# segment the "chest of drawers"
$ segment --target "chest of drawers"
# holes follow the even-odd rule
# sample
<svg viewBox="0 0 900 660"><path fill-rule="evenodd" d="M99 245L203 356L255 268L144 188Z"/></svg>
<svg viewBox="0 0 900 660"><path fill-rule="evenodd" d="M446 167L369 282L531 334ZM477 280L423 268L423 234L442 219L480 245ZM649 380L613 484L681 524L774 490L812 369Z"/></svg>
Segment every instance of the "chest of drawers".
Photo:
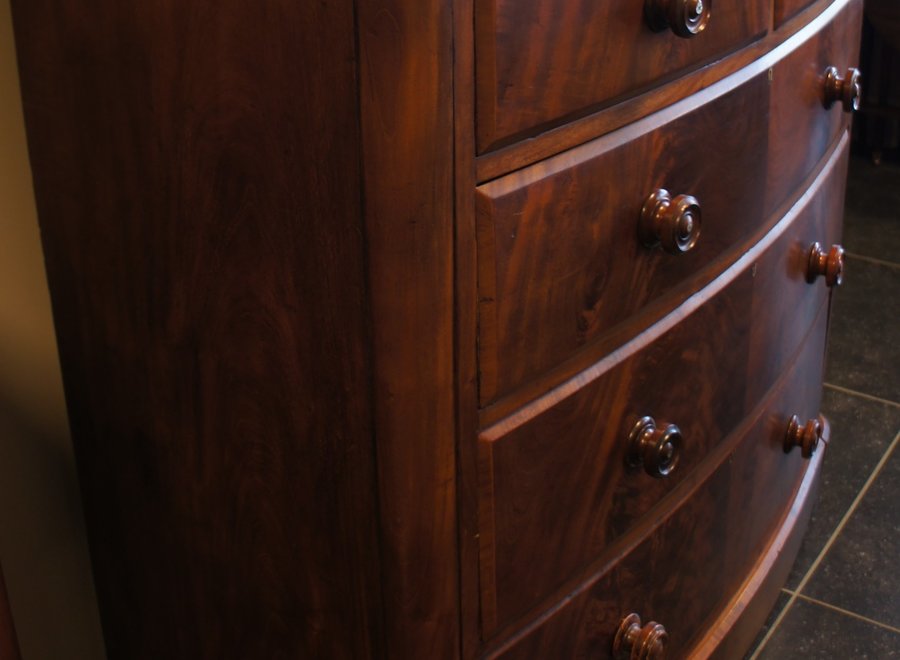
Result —
<svg viewBox="0 0 900 660"><path fill-rule="evenodd" d="M106 642L110 658L401 658L738 657L753 638L789 569L812 506L829 427L819 407L830 295L844 273L840 237L850 118L860 92L856 66L862 0L516 0L136 3L12 1L35 187Z"/></svg>

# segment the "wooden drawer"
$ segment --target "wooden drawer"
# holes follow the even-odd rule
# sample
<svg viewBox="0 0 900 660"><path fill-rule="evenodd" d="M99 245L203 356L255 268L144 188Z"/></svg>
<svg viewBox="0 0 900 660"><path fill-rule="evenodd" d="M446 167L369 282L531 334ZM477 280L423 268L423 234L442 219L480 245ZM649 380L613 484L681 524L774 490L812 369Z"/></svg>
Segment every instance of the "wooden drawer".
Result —
<svg viewBox="0 0 900 660"><path fill-rule="evenodd" d="M615 630L626 613L637 612L645 621L654 620L664 625L669 633L668 658L685 657L751 572L756 561L779 526L787 504L794 497L808 464L797 449L785 455L782 445L790 417L795 414L805 421L819 414L825 333L825 313L821 314L794 367L734 440L711 476L698 482L687 494L684 504L650 521L651 529L644 539L623 549L624 559L610 567L598 565L582 585L574 585L567 598L550 616L538 618L515 645L496 648L490 657L517 658L610 658ZM553 562L553 555L534 554L531 560Z"/></svg>
<svg viewBox="0 0 900 660"><path fill-rule="evenodd" d="M761 184L765 179L767 127L768 84L765 73L703 107L666 122L664 112L594 142L478 187L479 323L480 402L484 405L568 358L666 293L671 306L700 287L700 280L685 281L705 268L706 281L715 274L717 258L758 232L763 223ZM638 236L638 222L645 199L657 188L695 196L701 205L702 231L696 247L678 256L642 244ZM726 128L720 118L731 117Z"/></svg>
<svg viewBox="0 0 900 660"><path fill-rule="evenodd" d="M787 199L814 167L842 131L849 125L850 115L839 102L826 109L824 99L824 75L827 67L835 66L843 77L849 68L858 66L858 47L863 5L862 0L850 3L824 28L776 64L772 70L772 87L769 110L769 161L766 190L765 212L771 212Z"/></svg>
<svg viewBox="0 0 900 660"><path fill-rule="evenodd" d="M523 423L515 416L488 429L479 437L481 547L483 628L488 632L521 616L585 564L601 555L610 542L624 533L664 498L742 418L749 357L750 318L745 307L751 296L752 278L748 270L712 301L696 311L650 345ZM657 479L625 465L627 438L638 419L647 414L660 424L676 423L685 439L679 463L669 478Z"/></svg>
<svg viewBox="0 0 900 660"><path fill-rule="evenodd" d="M622 357L615 353L521 411L485 430L480 437L480 485L479 494L483 628L488 634L525 615L584 567L609 552L610 543L627 533L649 512L664 513L667 497L729 435L794 360L817 317L823 328L828 289L822 279L806 282L808 245L814 240L827 244L836 239L840 222L848 139L829 158L806 196L773 229L758 249L732 268L737 273L717 294L691 312L688 303L659 324L676 323L645 346L638 336L636 352ZM644 414L679 427L684 439L678 467L666 478L656 479L626 464L629 432ZM808 382L821 382L806 369Z"/></svg>
<svg viewBox="0 0 900 660"><path fill-rule="evenodd" d="M771 0L714 0L711 17L704 31L691 38L681 38L669 29L655 33L645 20L643 1L601 2L594 0L476 0L476 58L477 138L480 153L598 109L603 105L637 94L657 83L710 62L764 34L770 22Z"/></svg>
<svg viewBox="0 0 900 660"><path fill-rule="evenodd" d="M776 28L789 19L807 7L813 4L817 0L774 0L774 23Z"/></svg>
<svg viewBox="0 0 900 660"><path fill-rule="evenodd" d="M752 306L751 361L753 368L748 375L746 395L748 404L754 405L782 371L785 353L792 354L805 334L805 320L811 316L828 294L824 279L820 276L812 285L806 280L809 250L813 243L818 243L826 250L841 241L845 186L849 157L849 135L845 132L816 182L791 212L799 216L780 237L773 247L754 265L755 281Z"/></svg>

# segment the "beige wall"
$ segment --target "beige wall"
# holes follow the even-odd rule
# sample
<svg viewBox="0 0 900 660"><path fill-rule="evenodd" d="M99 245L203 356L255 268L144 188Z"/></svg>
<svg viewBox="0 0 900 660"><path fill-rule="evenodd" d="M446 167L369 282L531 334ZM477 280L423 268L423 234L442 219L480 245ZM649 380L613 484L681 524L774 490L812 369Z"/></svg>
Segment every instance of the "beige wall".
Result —
<svg viewBox="0 0 900 660"><path fill-rule="evenodd" d="M23 660L93 660L104 655L65 410L26 148L8 0L0 0L0 553Z"/></svg>

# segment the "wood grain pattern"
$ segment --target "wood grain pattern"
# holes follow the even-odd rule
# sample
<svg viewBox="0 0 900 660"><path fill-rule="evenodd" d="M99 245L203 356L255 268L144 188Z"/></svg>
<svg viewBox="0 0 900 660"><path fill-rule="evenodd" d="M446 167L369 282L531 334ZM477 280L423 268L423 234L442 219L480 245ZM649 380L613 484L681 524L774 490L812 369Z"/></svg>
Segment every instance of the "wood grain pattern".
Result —
<svg viewBox="0 0 900 660"><path fill-rule="evenodd" d="M572 119L561 125L547 128L529 138L483 154L476 159L477 181L486 182L582 144L656 112L678 113L683 104L691 109L699 104L712 101L758 75L765 72L801 44L816 34L848 5L857 0L816 0L808 12L802 12L762 38L716 62L714 66L705 66L671 80L661 82L635 96L600 109L586 116Z"/></svg>
<svg viewBox="0 0 900 660"><path fill-rule="evenodd" d="M773 15L776 28L795 15L815 2L815 0L774 0Z"/></svg>
<svg viewBox="0 0 900 660"><path fill-rule="evenodd" d="M817 498L822 474L821 465L824 459L824 450L819 452L810 459L811 464L791 505L771 542L756 564L740 589L689 654L693 657L711 658L715 660L728 660L744 655L759 635L760 630L773 608L789 575L797 556ZM824 417L820 417L826 430L829 434L829 423Z"/></svg>
<svg viewBox="0 0 900 660"><path fill-rule="evenodd" d="M843 193L839 183L846 175L848 140L844 140L810 187L812 194L792 211L792 220L768 249L719 294L648 347L519 427L511 427L504 422L482 433L483 605L486 632L503 626L545 598L586 564L603 556L614 540L632 529L648 511L667 507L665 499L762 399L807 342L814 322L824 327L821 311L826 308L827 288L807 284L803 268L805 253L796 249L811 233L832 237L840 224ZM661 417L680 426L684 439L680 465L670 477L657 481L626 467L627 437L635 419L643 415ZM553 556L553 563L528 560L536 556Z"/></svg>
<svg viewBox="0 0 900 660"><path fill-rule="evenodd" d="M640 3L544 0L336 0L324 3L156 0L124 6L111 0L13 0L31 159L109 658L431 658L604 656L620 616L632 610L668 626L675 657L703 642L776 534L808 463L780 449L786 418L817 414L828 292L795 279L796 244L837 240L847 119L817 106L809 68L850 65L862 0L818 0L770 35L773 2L716 0L711 24L696 40L649 32ZM639 246L636 223L645 196L661 187L700 199L704 230L697 248L677 258ZM671 478L658 480L624 466L627 432L639 414L678 424L686 438L682 462Z"/></svg>
<svg viewBox="0 0 900 660"><path fill-rule="evenodd" d="M643 2L613 3L584 0L562 3L557 0L477 0L476 5L476 72L478 152L484 152L592 111L605 102L630 96L650 85L687 69L702 65L761 36L769 26L771 6L767 0L716 0L709 27L694 39L680 39L670 32L655 33L644 23Z"/></svg>
<svg viewBox="0 0 900 660"><path fill-rule="evenodd" d="M609 657L613 635L624 613L640 612L643 619L661 622L669 632L668 657L685 657L747 578L758 557L778 533L784 518L785 504L794 500L809 464L797 455L785 455L781 446L788 410L817 415L821 394L822 360L826 324L817 323L794 367L753 415L749 429L740 435L718 469L695 487L686 503L655 519L653 532L612 568L590 577L552 614L536 623L523 638L514 638L490 651L488 657L518 658L553 657Z"/></svg>
<svg viewBox="0 0 900 660"><path fill-rule="evenodd" d="M584 565L602 555L611 542L634 526L695 468L745 414L742 406L751 319L744 314L744 302L751 294L752 277L747 272L711 302L681 322L655 343L524 425L495 438L490 429L481 435L482 465L491 469L482 478L485 486L482 495L494 516L483 520L482 545L485 628L488 632L522 615ZM628 435L638 418L646 415L679 425L685 440L679 467L667 479L652 479L639 468L627 468Z"/></svg>
<svg viewBox="0 0 900 660"><path fill-rule="evenodd" d="M461 657L477 658L482 645L481 640L479 578L479 540L477 444L474 440L478 430L478 374L477 351L478 324L477 303L477 251L474 191L475 187L474 96L474 10L472 2L457 2L454 6L454 140L456 176L455 242L455 305L456 327L455 342L457 398L457 483L459 536Z"/></svg>
<svg viewBox="0 0 900 660"><path fill-rule="evenodd" d="M481 405L485 405L567 359L664 295L670 304L685 298L711 279L725 264L723 256L734 253L765 224L759 183L765 179L767 129L765 113L758 111L769 104L766 77L758 77L740 88L669 123L658 125L651 120L478 188ZM699 242L691 252L675 256L644 246L637 237L640 212L646 196L657 188L695 196L701 204L703 228ZM721 117L729 117L729 131L720 131ZM713 143L704 136L719 135Z"/></svg>
<svg viewBox="0 0 900 660"><path fill-rule="evenodd" d="M386 634L390 658L451 658L459 656L459 569L457 524L454 329L454 171L452 20L451 3L382 0L358 4L361 59L360 77L368 270L373 324L375 427L378 461Z"/></svg>
<svg viewBox="0 0 900 660"><path fill-rule="evenodd" d="M824 88L824 74L827 67L835 66L843 73L848 67L857 66L863 5L862 0L852 0L830 24L773 67L769 112L769 165L767 169L765 210L769 213L788 196L828 150L840 132L849 126L850 116L842 111L839 103L826 110L823 104Z"/></svg>
<svg viewBox="0 0 900 660"><path fill-rule="evenodd" d="M809 245L817 240L828 245L840 242L844 200L844 187L849 159L849 136L845 136L830 155L831 165L819 178L818 193L803 210L797 221L779 239L775 246L754 265L756 282L750 306L754 322L751 335L751 363L755 366L749 373L746 394L748 403L752 405L768 388L773 379L781 373L785 356L794 354L806 335L803 320L809 318L829 296L830 291L822 279L812 283L807 282L806 275ZM780 293L776 296L770 296L766 292L775 290Z"/></svg>
<svg viewBox="0 0 900 660"><path fill-rule="evenodd" d="M65 382L108 653L111 659L312 657L363 658L385 654L373 447L372 369L361 202L360 141L352 3L160 1L137 3L15 0L13 6L32 166Z"/></svg>

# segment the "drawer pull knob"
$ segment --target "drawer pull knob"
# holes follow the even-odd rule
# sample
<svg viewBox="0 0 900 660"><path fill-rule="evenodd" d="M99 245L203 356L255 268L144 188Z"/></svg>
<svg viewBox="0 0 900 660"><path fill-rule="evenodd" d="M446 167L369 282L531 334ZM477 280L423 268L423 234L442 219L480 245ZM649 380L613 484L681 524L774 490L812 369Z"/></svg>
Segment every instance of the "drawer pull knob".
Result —
<svg viewBox="0 0 900 660"><path fill-rule="evenodd" d="M668 636L667 632L662 625L652 621L641 627L641 618L636 613L629 613L621 622L616 632L613 642L613 654L616 660L658 660L664 657Z"/></svg>
<svg viewBox="0 0 900 660"><path fill-rule="evenodd" d="M844 112L852 112L858 110L861 96L861 73L855 68L849 68L845 76L841 77L837 68L832 66L826 69L824 79L824 106L829 109L835 102L841 102Z"/></svg>
<svg viewBox="0 0 900 660"><path fill-rule="evenodd" d="M666 189L658 189L648 196L642 208L639 224L640 241L649 248L660 244L667 253L678 255L691 250L697 243L701 230L701 214L699 202L695 197L688 195L679 195L673 198Z"/></svg>
<svg viewBox="0 0 900 660"><path fill-rule="evenodd" d="M710 18L712 0L645 0L644 9L645 19L649 27L654 31L659 32L670 28L675 35L684 38L691 38L702 32L706 27Z"/></svg>
<svg viewBox="0 0 900 660"><path fill-rule="evenodd" d="M675 424L663 424L657 425L653 417L645 416L638 421L629 434L628 447L626 461L632 467L643 466L646 473L655 478L663 478L669 476L675 469L679 461L682 444L682 435L680 430Z"/></svg>
<svg viewBox="0 0 900 660"><path fill-rule="evenodd" d="M805 425L801 425L800 419L797 415L793 415L790 420L784 441L784 449L785 453L789 453L795 447L799 446L801 449L801 455L807 459L812 457L819 443L823 437L823 424L817 419L809 419Z"/></svg>
<svg viewBox="0 0 900 660"><path fill-rule="evenodd" d="M843 280L844 260L844 249L839 245L833 245L826 253L818 242L814 242L810 247L808 252L807 281L812 284L818 276L824 276L828 287L840 286Z"/></svg>

